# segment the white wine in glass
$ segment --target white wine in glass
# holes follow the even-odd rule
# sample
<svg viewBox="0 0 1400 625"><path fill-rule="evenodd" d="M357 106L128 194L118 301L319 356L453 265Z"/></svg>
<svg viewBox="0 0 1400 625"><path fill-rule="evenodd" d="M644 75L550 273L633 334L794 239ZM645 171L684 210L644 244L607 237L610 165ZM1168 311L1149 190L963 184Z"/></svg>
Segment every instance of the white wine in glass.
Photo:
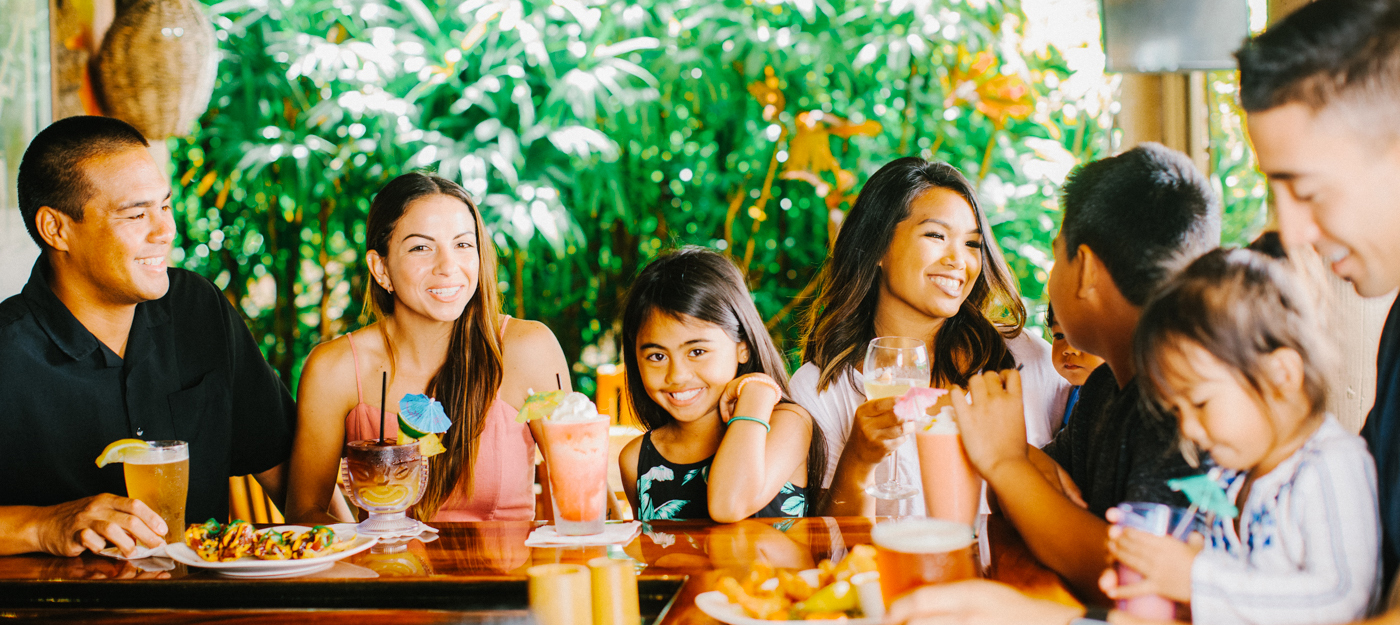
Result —
<svg viewBox="0 0 1400 625"><path fill-rule="evenodd" d="M868 401L890 397L899 397L914 387L925 388L930 385L931 368L925 344L921 340L903 337L880 337L872 340L868 347L863 372L863 383ZM889 480L869 486L866 493L880 499L897 500L911 497L918 493L917 487L900 481L897 448L889 455Z"/></svg>

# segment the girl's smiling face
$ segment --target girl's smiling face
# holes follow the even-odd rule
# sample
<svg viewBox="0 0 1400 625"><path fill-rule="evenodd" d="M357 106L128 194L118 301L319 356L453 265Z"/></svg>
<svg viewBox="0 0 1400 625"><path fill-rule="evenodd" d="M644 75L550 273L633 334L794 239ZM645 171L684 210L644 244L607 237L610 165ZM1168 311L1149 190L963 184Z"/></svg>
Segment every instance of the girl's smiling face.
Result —
<svg viewBox="0 0 1400 625"><path fill-rule="evenodd" d="M685 315L674 315L654 309L641 326L636 337L637 352L635 356L646 394L679 422L693 422L712 413L718 415L717 407L726 384L735 378L740 364L749 361L748 344L733 340L720 326Z"/></svg>
<svg viewBox="0 0 1400 625"><path fill-rule="evenodd" d="M1291 454L1308 418L1308 410L1300 402L1301 388L1288 392L1289 381L1300 378L1278 371L1289 365L1275 362L1268 367L1272 379L1264 381L1262 393L1256 394L1234 368L1220 360L1203 347L1188 341L1178 341L1162 355L1167 386L1163 391L1164 399L1177 415L1181 434L1210 455L1217 464L1229 469L1266 473ZM1297 351L1281 349L1265 357L1271 360L1298 359Z"/></svg>

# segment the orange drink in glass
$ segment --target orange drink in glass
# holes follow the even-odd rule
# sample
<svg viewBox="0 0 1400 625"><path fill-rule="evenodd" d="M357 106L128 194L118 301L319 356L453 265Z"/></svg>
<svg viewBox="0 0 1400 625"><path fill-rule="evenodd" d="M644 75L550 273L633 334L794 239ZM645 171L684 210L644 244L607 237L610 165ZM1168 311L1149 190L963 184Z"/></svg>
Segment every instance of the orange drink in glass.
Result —
<svg viewBox="0 0 1400 625"><path fill-rule="evenodd" d="M606 416L589 420L575 421L557 421L546 419L541 422L544 436L541 446L548 471L557 532L562 535L589 535L602 533L607 512L607 471L609 443L609 420Z"/></svg>
<svg viewBox="0 0 1400 625"><path fill-rule="evenodd" d="M982 479L968 460L956 423L952 420L951 408L944 408L938 417L916 427L916 445L918 452L926 512L929 517L951 521L975 527L981 499Z"/></svg>
<svg viewBox="0 0 1400 625"><path fill-rule="evenodd" d="M907 518L879 523L872 529L872 541L875 545L881 590L887 606L906 593L920 586L976 578L977 572L973 553L974 537L972 526L945 520L926 518Z"/></svg>
<svg viewBox="0 0 1400 625"><path fill-rule="evenodd" d="M149 448L130 451L124 457L124 475L128 497L142 501L164 520L168 530L164 538L167 543L182 541L185 527L185 515L189 478L189 456L187 443L180 441L148 441Z"/></svg>

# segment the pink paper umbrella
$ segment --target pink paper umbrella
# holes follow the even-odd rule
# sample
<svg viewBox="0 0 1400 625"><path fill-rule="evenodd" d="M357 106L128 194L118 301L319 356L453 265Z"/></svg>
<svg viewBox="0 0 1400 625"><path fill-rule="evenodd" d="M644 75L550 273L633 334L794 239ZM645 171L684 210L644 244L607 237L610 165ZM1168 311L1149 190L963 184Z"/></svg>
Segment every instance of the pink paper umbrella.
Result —
<svg viewBox="0 0 1400 625"><path fill-rule="evenodd" d="M894 408L894 412L902 420L909 420L916 421L927 417L927 410L936 404L937 400L948 393L946 389L936 388L923 388L915 387L909 389L904 395L897 399Z"/></svg>

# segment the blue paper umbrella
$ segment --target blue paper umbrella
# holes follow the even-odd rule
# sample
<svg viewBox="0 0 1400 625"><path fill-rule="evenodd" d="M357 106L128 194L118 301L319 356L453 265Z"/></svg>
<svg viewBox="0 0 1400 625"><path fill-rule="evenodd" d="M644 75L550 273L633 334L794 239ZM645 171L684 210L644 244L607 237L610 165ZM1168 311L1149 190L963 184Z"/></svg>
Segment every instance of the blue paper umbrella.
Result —
<svg viewBox="0 0 1400 625"><path fill-rule="evenodd" d="M1169 480L1168 485L1172 490L1183 493L1192 504L1192 508L1209 514L1213 514L1226 518L1235 518L1239 513L1237 507L1231 503L1225 490L1211 474L1203 474L1194 476Z"/></svg>
<svg viewBox="0 0 1400 625"><path fill-rule="evenodd" d="M441 403L422 394L406 394L399 402L401 429L406 424L410 430L409 434L420 433L413 438L421 438L421 434L430 433L441 433L447 431L451 424L450 420L446 415Z"/></svg>

